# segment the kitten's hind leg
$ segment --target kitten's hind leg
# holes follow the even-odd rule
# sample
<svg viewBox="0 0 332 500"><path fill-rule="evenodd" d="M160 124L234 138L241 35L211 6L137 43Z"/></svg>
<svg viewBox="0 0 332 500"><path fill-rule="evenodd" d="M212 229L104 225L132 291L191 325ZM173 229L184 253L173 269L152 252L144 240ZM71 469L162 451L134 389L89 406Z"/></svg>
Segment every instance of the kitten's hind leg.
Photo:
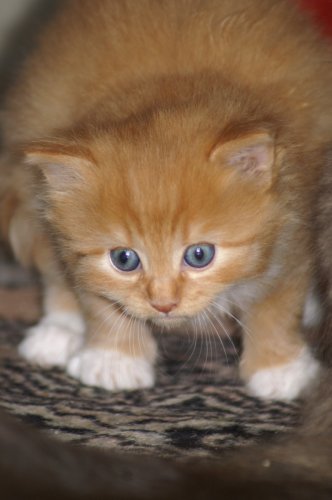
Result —
<svg viewBox="0 0 332 500"><path fill-rule="evenodd" d="M39 323L28 330L26 337L19 346L19 351L22 356L28 360L43 366L65 366L71 356L80 349L84 341L84 335L85 325L75 297L67 285L59 270L57 270L57 274L53 273L43 277L45 282L43 303L44 307L44 314ZM53 265L49 260L49 268Z"/></svg>
<svg viewBox="0 0 332 500"><path fill-rule="evenodd" d="M140 320L131 317L119 307L102 299L94 297L89 297L82 301L87 307L87 322L88 328L86 344L83 349L73 356L69 361L67 367L68 373L85 384L102 387L108 390L129 390L150 387L154 384L154 373L153 366L156 356L156 345L148 327Z"/></svg>

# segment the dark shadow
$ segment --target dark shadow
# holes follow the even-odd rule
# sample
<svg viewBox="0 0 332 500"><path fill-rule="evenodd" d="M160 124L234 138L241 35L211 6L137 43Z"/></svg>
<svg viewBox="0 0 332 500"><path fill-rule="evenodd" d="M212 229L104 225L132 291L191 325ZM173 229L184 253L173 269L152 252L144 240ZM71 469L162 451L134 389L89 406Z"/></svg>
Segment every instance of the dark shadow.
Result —
<svg viewBox="0 0 332 500"><path fill-rule="evenodd" d="M55 11L61 4L64 0L36 0L28 11L24 18L15 25L12 32L8 38L0 54L0 106L1 106L4 94L11 84L21 64L36 42L38 34L42 26L48 21Z"/></svg>

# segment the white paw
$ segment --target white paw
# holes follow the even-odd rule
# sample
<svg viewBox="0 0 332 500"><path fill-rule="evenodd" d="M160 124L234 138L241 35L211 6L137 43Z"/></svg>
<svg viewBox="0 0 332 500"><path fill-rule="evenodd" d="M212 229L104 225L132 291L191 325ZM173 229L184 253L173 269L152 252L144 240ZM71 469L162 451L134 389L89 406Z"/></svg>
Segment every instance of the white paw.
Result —
<svg viewBox="0 0 332 500"><path fill-rule="evenodd" d="M317 376L320 369L320 365L312 356L307 348L303 348L299 356L292 362L269 369L264 369L257 372L252 376L247 385L250 392L255 396L266 399L275 399L289 401L299 396Z"/></svg>
<svg viewBox="0 0 332 500"><path fill-rule="evenodd" d="M21 342L18 349L20 354L26 359L43 366L65 366L68 360L73 354L79 350L83 343L84 324L82 319L79 315L62 313L58 315L54 314L46 316L35 326L29 329L27 333L27 337Z"/></svg>
<svg viewBox="0 0 332 500"><path fill-rule="evenodd" d="M124 389L128 390L150 387L154 385L154 374L152 364L143 358L131 357L117 351L101 349L102 348L86 348L70 359L67 366L67 370L70 375L78 379L85 384L104 388L108 390L120 390Z"/></svg>

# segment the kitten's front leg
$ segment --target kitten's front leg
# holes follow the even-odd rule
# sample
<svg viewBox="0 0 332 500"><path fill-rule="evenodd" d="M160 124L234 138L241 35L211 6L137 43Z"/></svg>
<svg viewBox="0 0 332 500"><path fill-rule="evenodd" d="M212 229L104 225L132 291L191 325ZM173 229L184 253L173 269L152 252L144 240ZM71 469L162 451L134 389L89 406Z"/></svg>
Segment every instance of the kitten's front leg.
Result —
<svg viewBox="0 0 332 500"><path fill-rule="evenodd" d="M156 358L156 345L149 329L142 321L129 316L118 306L100 299L91 297L82 301L87 306L86 317L88 327L86 343L83 349L70 359L67 366L67 372L87 385L98 386L110 390L133 389L151 387L154 383L154 374L153 365Z"/></svg>
<svg viewBox="0 0 332 500"><path fill-rule="evenodd" d="M44 315L36 325L28 329L26 337L19 345L19 353L27 360L42 366L59 366L64 367L72 355L81 348L84 341L84 333L85 327L83 318L80 311L79 306L74 295L68 287L60 273L57 278L45 283L43 303Z"/></svg>
<svg viewBox="0 0 332 500"><path fill-rule="evenodd" d="M271 398L283 400L291 400L299 396L317 376L319 371L319 364L312 356L301 335L303 306L305 298L306 283L299 283L297 279L293 282L282 283L277 289L251 308L245 318L244 347L240 370L242 377L246 382L251 393L256 396L264 398Z"/></svg>

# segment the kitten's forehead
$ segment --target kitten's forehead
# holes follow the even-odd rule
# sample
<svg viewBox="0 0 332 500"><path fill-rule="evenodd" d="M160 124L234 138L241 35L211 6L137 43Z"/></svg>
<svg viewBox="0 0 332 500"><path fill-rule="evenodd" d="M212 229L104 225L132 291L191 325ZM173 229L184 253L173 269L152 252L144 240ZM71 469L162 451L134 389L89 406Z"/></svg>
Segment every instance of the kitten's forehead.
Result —
<svg viewBox="0 0 332 500"><path fill-rule="evenodd" d="M112 197L117 206L117 212L122 214L122 221L125 227L124 231L128 236L133 237L132 233L138 234L143 239L153 241L156 247L173 241L189 241L201 234L204 227L213 216L213 212L218 210L220 203L220 194L215 185L213 190L206 175L197 177L189 166L181 164L181 160L177 161L173 157L168 164L166 157L157 164L146 158L144 162L136 157L135 165L122 164L121 173L118 168L113 188L121 183L123 189ZM202 171L205 166L202 161ZM119 183L115 182L118 177ZM123 176L123 171L127 172Z"/></svg>
<svg viewBox="0 0 332 500"><path fill-rule="evenodd" d="M194 137L181 140L181 135L175 131L164 136L161 129L134 139L130 136L111 138L97 151L97 161L106 177L105 182L109 189L111 198L119 202L142 220L149 218L149 222L176 219L187 211L192 213L195 207L197 218L207 208L211 209L211 204L218 202L223 183L221 171L208 163L208 152L211 145Z"/></svg>
<svg viewBox="0 0 332 500"><path fill-rule="evenodd" d="M140 123L141 128L134 126L119 133L115 132L101 138L93 144L93 154L98 165L101 199L105 217L111 226L114 238L119 244L149 246L159 252L174 245L182 245L206 241L218 242L226 226L226 233L239 234L239 239L246 239L250 228L246 221L250 220L251 226L254 217L259 225L260 211L268 198L263 194L257 192L256 188L238 180L234 183L234 175L216 163L209 161L209 153L215 137L198 133L197 124L188 131L183 125L171 127L173 122L165 117L152 123Z"/></svg>

